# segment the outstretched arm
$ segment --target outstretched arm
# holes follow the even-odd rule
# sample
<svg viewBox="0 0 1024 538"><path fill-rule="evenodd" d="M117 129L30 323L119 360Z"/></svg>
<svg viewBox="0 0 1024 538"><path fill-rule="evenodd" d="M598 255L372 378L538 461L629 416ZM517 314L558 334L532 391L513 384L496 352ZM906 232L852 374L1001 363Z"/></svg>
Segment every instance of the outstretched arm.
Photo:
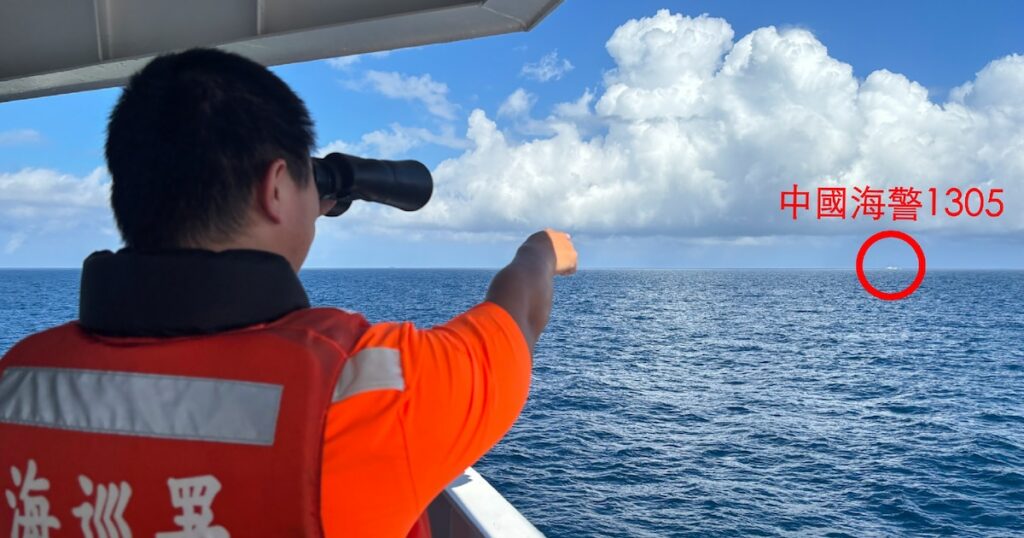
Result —
<svg viewBox="0 0 1024 538"><path fill-rule="evenodd" d="M334 491L335 499L344 499L338 506L361 507L353 513L347 509L345 525L377 525L397 515L396 508L403 504L408 526L413 523L410 514L420 514L440 491L498 442L514 423L527 399L531 374L531 349L550 315L553 275L575 272L576 254L567 234L546 230L530 237L519 249L513 261L493 279L485 301L444 324L422 331L409 322L376 324L365 331L352 351L353 355L368 349L392 351L379 356L398 356L403 383L359 393L331 405L324 437L323 487ZM383 480L394 481L393 498L386 504L349 487L352 483L372 483ZM378 427L373 417L388 417ZM353 434L365 435L352 443Z"/></svg>
<svg viewBox="0 0 1024 538"><path fill-rule="evenodd" d="M530 235L518 250L513 261L499 272L492 281L485 299L502 307L517 323L531 350L547 324L552 304L553 288L552 276L573 274L577 267L577 255L568 234L549 229Z"/></svg>

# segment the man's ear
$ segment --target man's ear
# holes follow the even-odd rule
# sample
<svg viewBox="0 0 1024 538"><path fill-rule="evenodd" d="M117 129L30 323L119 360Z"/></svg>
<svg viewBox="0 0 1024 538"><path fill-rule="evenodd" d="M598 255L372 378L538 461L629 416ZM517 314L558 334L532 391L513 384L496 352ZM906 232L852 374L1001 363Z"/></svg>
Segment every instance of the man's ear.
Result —
<svg viewBox="0 0 1024 538"><path fill-rule="evenodd" d="M284 218L283 212L282 187L284 181L290 181L286 163L282 158L272 160L258 186L256 194L258 204L263 216L278 225Z"/></svg>

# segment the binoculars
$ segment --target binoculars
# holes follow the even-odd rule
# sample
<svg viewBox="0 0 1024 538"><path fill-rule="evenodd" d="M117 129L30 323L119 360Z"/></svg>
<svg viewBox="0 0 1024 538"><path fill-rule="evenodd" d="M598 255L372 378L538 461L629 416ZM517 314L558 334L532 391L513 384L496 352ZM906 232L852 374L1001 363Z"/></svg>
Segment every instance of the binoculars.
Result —
<svg viewBox="0 0 1024 538"><path fill-rule="evenodd" d="M337 200L336 205L325 215L338 216L344 213L356 199L386 204L407 211L414 211L423 207L432 196L433 182L429 169L423 164L414 160L396 161L366 159L341 153L331 153L322 158L312 158L315 181L320 198Z"/></svg>

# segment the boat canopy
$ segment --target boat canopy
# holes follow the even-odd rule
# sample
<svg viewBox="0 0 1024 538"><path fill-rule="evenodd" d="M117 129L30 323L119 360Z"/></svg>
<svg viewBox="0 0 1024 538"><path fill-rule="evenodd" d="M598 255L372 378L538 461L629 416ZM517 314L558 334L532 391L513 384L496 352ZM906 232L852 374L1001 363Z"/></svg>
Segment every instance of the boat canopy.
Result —
<svg viewBox="0 0 1024 538"><path fill-rule="evenodd" d="M242 54L267 66L350 55L529 30L560 4L561 0L184 0L101 0L60 2L33 0L0 0L0 102L122 85L129 76L157 54L199 46L215 47Z"/></svg>

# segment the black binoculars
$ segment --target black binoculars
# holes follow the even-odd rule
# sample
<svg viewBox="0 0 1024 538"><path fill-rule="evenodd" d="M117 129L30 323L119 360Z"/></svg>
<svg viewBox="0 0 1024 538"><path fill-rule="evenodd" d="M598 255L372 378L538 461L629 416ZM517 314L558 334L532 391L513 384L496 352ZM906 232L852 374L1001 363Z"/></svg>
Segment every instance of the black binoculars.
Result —
<svg viewBox="0 0 1024 538"><path fill-rule="evenodd" d="M315 181L321 199L332 199L338 201L326 216L338 216L345 212L356 199L386 204L407 211L414 211L423 207L432 196L433 182L429 169L422 163L412 160L396 161L365 159L341 153L331 153L322 158L312 158Z"/></svg>

